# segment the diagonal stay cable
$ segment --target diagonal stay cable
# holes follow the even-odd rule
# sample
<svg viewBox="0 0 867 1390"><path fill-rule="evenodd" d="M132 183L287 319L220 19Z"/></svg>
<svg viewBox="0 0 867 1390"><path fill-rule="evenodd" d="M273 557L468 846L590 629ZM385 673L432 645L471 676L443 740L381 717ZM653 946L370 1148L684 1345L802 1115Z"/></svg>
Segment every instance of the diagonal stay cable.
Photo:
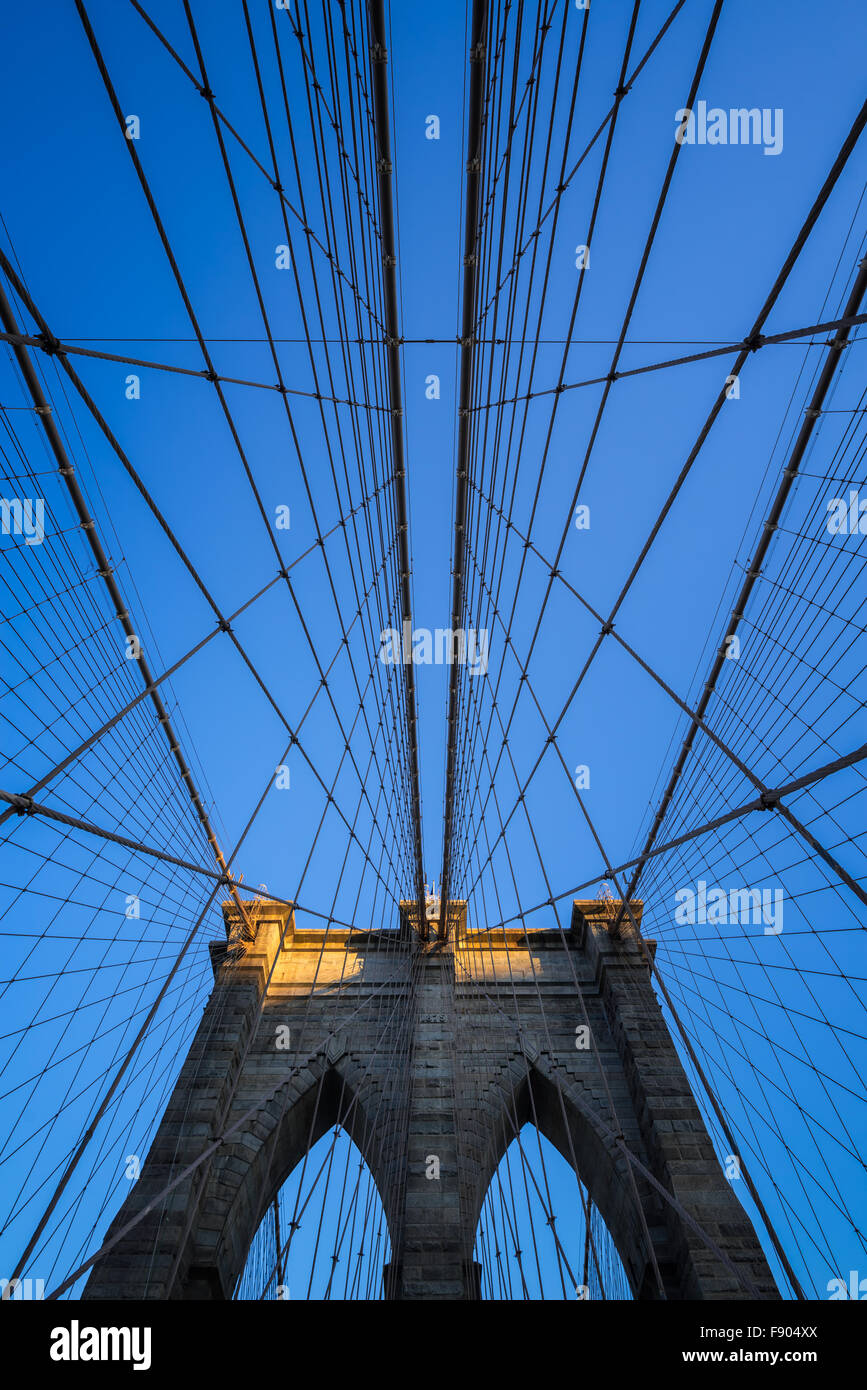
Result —
<svg viewBox="0 0 867 1390"><path fill-rule="evenodd" d="M215 391L244 471L292 600L297 612L314 661L318 661L316 650L300 611L296 595L286 572L277 541L225 395L219 383L209 351L142 163L132 141L124 140L183 303L209 371L213 374ZM74 1L120 131L125 130L123 111L83 1ZM319 538L319 523L300 444L287 399L284 393L283 401L292 440ZM130 472L131 466L66 359L60 353L60 360L126 468ZM229 634L269 702L290 733L291 727L235 637ZM341 611L327 554L322 546L322 557L338 616ZM323 682L322 688L343 736L342 722L329 686ZM357 688L358 679L352 650L347 646L347 655ZM307 754L299 743L301 754L323 787L323 783ZM205 87L200 90L211 104L213 94ZM355 775L359 775L354 755L349 753ZM134 478L143 496L148 499L142 483ZM152 511L160 519L153 502L149 501ZM240 208L235 198L236 211L240 216ZM205 593L201 580L197 578L200 587Z"/></svg>
<svg viewBox="0 0 867 1390"><path fill-rule="evenodd" d="M616 921L610 928L612 935L616 935L624 912L628 916L639 946L652 973L656 978L719 1123L732 1151L735 1151L735 1141L727 1119L689 1040L686 1030L672 1001L653 954L648 949L628 898L624 897L616 871L611 871L611 878L621 898L621 908ZM741 1172L750 1193L761 1215L778 1256L799 1298L805 1297L749 1172L743 1164ZM574 790L582 813L606 868L610 870L610 859L582 797L573 784L561 750L554 742L555 750ZM550 887L526 803L522 799L522 804L547 888ZM550 730L537 697L528 679L528 687L546 729ZM565 950L566 943L558 919L558 925ZM517 771L513 765L512 769L517 783ZM508 857L508 843L504 841Z"/></svg>
<svg viewBox="0 0 867 1390"><path fill-rule="evenodd" d="M277 193L282 203L299 223L307 240L315 245L340 278L346 281L355 296L360 299L377 326L382 327L370 304L363 299L358 288L340 267L332 251L323 245L304 215L290 202L281 183L270 174L222 111L214 101L214 109L221 123L232 136ZM201 96L208 99L208 92L169 42L167 38L137 0L130 0L131 4Z"/></svg>
<svg viewBox="0 0 867 1390"><path fill-rule="evenodd" d="M663 679L613 628L610 634L656 683L692 720L688 742L690 749L696 733L699 729L760 792L768 809L775 809L784 815L810 845L842 879L846 886L867 905L867 895L807 829L752 770L703 720L713 686L704 686L708 699L703 698L698 709L692 710ZM524 804L523 797L548 747L554 746L571 786L580 804L581 799L573 785L571 776L556 741L556 725L552 728L547 721L527 675L526 682L547 731L546 742L523 786L521 799L513 807L497 839L504 837L506 827L520 806ZM743 611L747 596L746 589L758 575L762 556L757 555L750 568L744 589L735 607L735 613L729 627L729 633L733 632ZM601 616L563 576L549 568L549 572L562 580L568 589L597 620L604 621ZM646 847L652 844L665 808L661 807ZM804 425L812 427L817 417L810 414L813 409L818 410L815 395ZM628 898L633 896L640 869L636 871L630 886ZM789 468L785 469L783 487L791 483L790 469L792 465L790 460ZM529 540L525 540L525 547L544 560L537 549ZM718 658L720 669L725 659L725 643L722 643ZM764 533L769 539L777 525L769 521L770 529ZM505 645L513 647L510 635L505 631ZM508 523L517 536L522 536L513 523ZM499 610L494 607L493 612L500 622ZM780 515L775 503L772 515ZM671 793L677 778L672 777ZM478 569L478 562L473 555L473 563ZM683 771L681 762L676 772ZM689 749L682 756L684 763ZM488 589L482 579L482 588ZM618 916L618 923L622 916L622 911Z"/></svg>
<svg viewBox="0 0 867 1390"><path fill-rule="evenodd" d="M552 213L559 211L560 200L569 187L573 178L609 124L616 119L621 102L629 93L637 78L684 6L686 0L677 0L637 65L628 75L624 74L619 89L615 94L615 101L609 109L576 162L567 174L563 170L560 182L556 187L554 197L528 237L516 251L512 264L504 280L495 287L494 294L482 312L481 319L485 318L492 302L502 291L507 280L515 275L523 258L533 242L538 238L545 223Z"/></svg>
<svg viewBox="0 0 867 1390"><path fill-rule="evenodd" d="M386 323L388 343L388 380L392 419L392 447L394 471L394 488L399 550L402 630L412 629L411 570L408 533L408 508L400 358L394 209L392 191L392 170L384 0L370 0L368 11L369 38L374 102L374 134L378 152L379 193ZM406 729L410 763L417 902L420 922L424 921L424 884L416 695L413 663L405 663Z"/></svg>
<svg viewBox="0 0 867 1390"><path fill-rule="evenodd" d="M698 827L660 845L654 845L645 856L648 860L668 853L673 849L709 833L746 815L759 811L767 811L768 803L778 798L790 796L802 789L820 782L830 775L867 760L867 742L848 754L768 792L766 797L758 797L740 805ZM525 917L560 900L583 891L610 878L612 873L622 873L635 867L643 857L639 855L579 883L554 893L524 911ZM483 930L495 930L522 919L519 913L487 925Z"/></svg>
<svg viewBox="0 0 867 1390"><path fill-rule="evenodd" d="M211 1159L220 1147L262 1109L280 1089L290 1083L295 1074L304 1070L328 1045L329 1038L325 1038L318 1046L308 1051L306 1055L291 1071L272 1086L258 1101L225 1130L189 1165L138 1211L130 1221L101 1245L99 1249L78 1267L59 1285L45 1297L49 1300L56 1299L76 1282L81 1275L113 1247L168 1195L204 1163ZM370 1004L376 996L401 976L402 972L396 971L375 988L374 992L358 1006L346 1019L346 1023Z"/></svg>
<svg viewBox="0 0 867 1390"><path fill-rule="evenodd" d="M587 244L592 244L593 232L599 212L606 176L614 139L616 115L620 102L626 94L625 76L637 23L640 0L635 0L620 68L614 115L610 123L597 184L588 230L586 234ZM635 300L673 173L674 162L680 146L675 145L674 154L670 160L662 191L658 200L650 231L646 240L641 267L635 279L630 305L619 337L617 351L619 352L626 334L632 304ZM554 397L547 429L534 496L529 525L531 531L539 500L544 472L546 467L559 407L560 393ZM582 267L572 305L568 334L561 360L559 378L562 382L584 286L586 267ZM709 45L715 26L721 0L717 1L699 61L699 65L691 85L691 93L696 86L699 73L705 62ZM586 470L605 402L604 398L598 411L591 440L586 452L581 474ZM520 560L509 627L517 605L519 588L526 560L526 550ZM528 664L534 647L550 592L551 583L542 605L527 659ZM475 745L478 728L473 726L472 735L467 723L465 738L472 749ZM561 547L568 532L574 505L573 501ZM520 696L520 685L511 711L513 715ZM462 546L466 549L466 529L461 537ZM491 726L490 720L485 736L485 744L490 734ZM517 471L513 488L513 504L517 479ZM497 693L502 675L501 669L497 682ZM526 424L528 406L525 406L524 419ZM460 684L460 673L458 671L456 685ZM469 462L463 466L469 474ZM550 270L550 259L545 274ZM511 715L506 733L511 724ZM447 784L447 799L450 792ZM580 477L576 494L581 481Z"/></svg>
<svg viewBox="0 0 867 1390"><path fill-rule="evenodd" d="M806 451L849 338L849 326L842 326L828 344L827 356L796 441L783 470L781 480L743 584L728 621L727 636L735 634L740 623ZM676 790L682 772L691 751L698 728L714 694L717 681L726 662L726 642L722 641L718 650L668 784L661 799L645 843L645 852L651 848ZM867 257L861 263L843 317L857 314L867 288ZM832 868L836 866L792 812L777 800L776 807ZM632 897L644 866L643 856L631 877L626 898ZM847 876L842 880L867 904L867 897Z"/></svg>
<svg viewBox="0 0 867 1390"><path fill-rule="evenodd" d="M58 1184L12 1275L18 1278L26 1263L108 1107L142 1040L146 1034L163 1000L200 928L221 884L222 880L216 883L195 923L186 938L173 964L99 1106ZM272 782L270 776L265 787L227 861L227 868L234 860L267 798ZM320 828L330 804L336 805L330 792L320 820ZM247 922L246 912L242 910L242 919ZM94 1256L84 1268L93 1262Z"/></svg>
<svg viewBox="0 0 867 1390"><path fill-rule="evenodd" d="M555 1073L554 1082L577 1108L585 1120L596 1132L606 1146L615 1149L659 1194L666 1202L693 1231L710 1251L728 1270L742 1287L756 1297L761 1297L753 1279L744 1271L740 1271L728 1256L671 1192L667 1189L632 1151L621 1134L616 1133L587 1102L576 1087ZM504 1012L495 998L482 987L481 992L495 1010L502 1014L511 1028L515 1028L514 1022ZM519 1031L515 1030L519 1047L523 1052L523 1040ZM541 1058L534 1065L539 1066Z"/></svg>
<svg viewBox="0 0 867 1390"><path fill-rule="evenodd" d="M218 625L161 674L150 682L145 688L84 741L73 749L47 772L23 794L25 798L32 798L68 766L79 758L120 722L158 687L173 675L224 630ZM283 576L278 574L229 616L226 621L231 624L277 584ZM319 547L315 542L285 567L291 569ZM338 528L347 525L347 517L342 517L322 538L325 538ZM0 812L0 826L12 812ZM370 501L369 496L353 510L357 512Z"/></svg>
<svg viewBox="0 0 867 1390"><path fill-rule="evenodd" d="M226 632L259 687L291 737L321 788L326 789L324 781L287 718L237 636L157 506L141 478L117 440L83 383L61 352L58 358L79 394L125 469L217 618L218 625ZM5 254L0 249L0 266L48 340L53 340L45 322ZM322 678L314 699L324 690L342 732L342 722L335 707L328 682ZM100 548L101 561L97 556L100 571L108 574L107 583L111 581L110 567ZM65 466L67 483L76 481L68 461ZM280 576L289 582L285 563L281 560ZM356 777L361 778L354 756L350 754ZM338 813L348 826L343 810L338 807ZM49 415L42 417L53 424ZM149 673L147 684L153 684ZM155 690L153 699L160 699Z"/></svg>
<svg viewBox="0 0 867 1390"><path fill-rule="evenodd" d="M138 641L129 613L96 530L95 522L90 512L38 378L28 348L13 344L13 352L26 383L76 512L117 616L128 639ZM150 699L181 776L215 859L223 875L227 874L227 864L209 817L193 780L192 774L180 745L145 656L140 650L136 660L144 685L151 688ZM12 307L4 289L0 285L0 319L8 331L17 333L17 324ZM230 893L246 922L246 910L235 886L230 884ZM5 256L1 253L5 270L12 270Z"/></svg>
<svg viewBox="0 0 867 1390"><path fill-rule="evenodd" d="M467 519L470 424L469 409L473 371L473 320L477 281L477 259L476 248L480 198L483 125L482 95L484 86L488 12L487 0L474 0L471 27L469 110L467 126L467 148L462 309L462 337L456 496L454 530L452 632L460 628L464 601L464 535ZM450 671L443 851L441 875L441 937L445 940L448 934L451 842L453 830L455 767L457 751L460 675L460 663L453 663Z"/></svg>
<svg viewBox="0 0 867 1390"><path fill-rule="evenodd" d="M471 407L471 414L477 414L549 395L603 384L610 380L618 381L678 366L692 364L728 354L747 347L753 352L770 345L785 344L801 338L835 330L843 326L855 326L867 322L867 314L856 314L848 318L835 319L772 335L759 334L749 342L740 340L698 352L644 364L637 367L607 373L603 375L574 382L562 383L535 391L529 391ZM133 362L135 360L122 358L118 360ZM823 344L812 344L818 348Z"/></svg>
<svg viewBox="0 0 867 1390"><path fill-rule="evenodd" d="M614 619L631 588L652 547L726 400L726 388L722 387L657 517L597 639L553 727L555 730L570 706L605 638L613 628ZM744 341L748 345L761 330L776 302L812 230L855 146L867 122L867 101L865 101L854 121L846 138L787 256L759 313L751 332ZM576 488L552 569L556 571L567 538L578 493ZM738 354L731 373L738 376L752 349L745 345ZM535 628L538 635L547 600L555 581L552 576ZM508 733L517 705L517 696L505 728ZM530 657L529 653L521 671L526 672Z"/></svg>
<svg viewBox="0 0 867 1390"><path fill-rule="evenodd" d="M195 378L210 382L216 381L225 384L245 386L278 394L295 395L373 412L386 412L388 408L375 403L289 387L281 383L274 384L250 379L233 377L203 369L197 369L116 353L108 353L73 345L69 342L58 340L53 350L79 356ZM0 340L46 349L46 344L39 337L3 332L0 336ZM206 337L205 342L215 341Z"/></svg>

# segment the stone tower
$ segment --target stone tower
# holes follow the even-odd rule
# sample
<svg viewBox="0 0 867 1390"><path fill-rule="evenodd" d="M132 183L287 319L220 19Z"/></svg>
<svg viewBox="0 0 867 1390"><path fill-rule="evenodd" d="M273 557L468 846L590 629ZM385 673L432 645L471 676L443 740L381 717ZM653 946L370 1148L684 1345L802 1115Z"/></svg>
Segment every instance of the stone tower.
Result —
<svg viewBox="0 0 867 1390"><path fill-rule="evenodd" d="M252 1237L290 1171L322 1134L339 1123L358 1146L377 1183L389 1229L393 1256L382 1273L386 1299L461 1300L479 1298L479 1270L471 1255L481 1207L499 1160L522 1125L530 1119L576 1169L607 1224L636 1297L682 1299L779 1297L758 1240L718 1162L653 991L647 962L628 921L614 934L610 902L575 901L570 930L467 932L465 904L453 903L450 931L442 932L433 900L421 925L414 904L402 903L400 931L297 930L290 906L262 900L249 906L250 931L226 903L227 944L213 943L214 989L139 1178L107 1234L112 1237L223 1134L213 1155L187 1175L94 1265L83 1296L89 1299L229 1299L243 1269ZM624 1144L639 1162L626 1162Z"/></svg>

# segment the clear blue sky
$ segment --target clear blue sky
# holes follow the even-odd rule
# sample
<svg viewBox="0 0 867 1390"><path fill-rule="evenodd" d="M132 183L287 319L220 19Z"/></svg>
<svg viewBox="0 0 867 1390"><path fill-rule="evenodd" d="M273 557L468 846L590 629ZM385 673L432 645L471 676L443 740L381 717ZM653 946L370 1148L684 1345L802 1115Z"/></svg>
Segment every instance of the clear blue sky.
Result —
<svg viewBox="0 0 867 1390"><path fill-rule="evenodd" d="M757 1177L799 1273L820 1295L833 1273L863 1266L864 1175L852 1154L864 1145L862 1008L844 976L865 974L847 903L783 836L764 830L760 855L730 841L648 875L648 932L738 1132L749 1123ZM784 146L776 157L755 147L683 148L620 367L741 339L749 329L863 100L864 10L855 0L726 0L699 94L711 106L783 109ZM3 243L58 338L200 368L185 314L73 4L53 1L8 13L1 83ZM681 695L695 699L770 498L819 353L788 344L757 353L744 370L740 398L727 404L618 619L618 629ZM261 338L262 329L207 107L130 5L95 0L87 7L125 111L141 117L140 153L206 338ZM447 0L437 6L394 4L391 42L402 327L405 337L453 338L459 332L466 6ZM77 365L93 397L225 613L273 577L274 558L210 385L142 370L140 401L125 400L126 366L92 361ZM593 524L567 541L563 573L607 614L711 406L729 357L620 382L611 397L583 493ZM622 105L566 380L606 373L711 9L710 0L690 0ZM673 703L609 643L560 731L566 762L591 766L590 814L614 864L638 852L682 733ZM155 669L162 670L213 628L213 616L83 408L54 397L103 536L140 620ZM226 845L236 842L287 740L229 643L220 638L172 681L184 739ZM403 347L415 624L449 625L457 348L441 343ZM289 794L272 794L236 865L254 883L329 914L346 835L334 820L304 869L321 796L309 767L293 752ZM836 315L863 245L864 141L842 176L764 331L774 334ZM822 679L801 711L810 736L790 748L778 713L749 752L774 785L824 762L859 742L853 727L823 715L827 679L859 680L855 662L820 641L807 605L789 618L789 654L761 647L767 681L811 654ZM673 891L699 878L716 883L784 885L789 915L782 941L764 938L741 974L726 953L675 936ZM291 507L291 531L277 534L289 562L316 536L279 397L235 386L228 397L266 508ZM561 769L547 761L530 803L561 922L568 923L571 888L603 867ZM239 6L222 0L194 8L217 102L262 158L268 154ZM236 627L287 712L300 719L318 680L296 616L276 589ZM600 394L598 387L570 393L559 410L533 535L544 555L555 554ZM273 252L284 237L273 190L231 142L233 169L275 334L297 337L300 315ZM597 631L572 598L556 593L530 668L550 720L559 712ZM575 158L609 107L632 6L594 0L573 139ZM601 155L598 145L562 200L542 336L564 338ZM418 667L425 871L437 877L441 860L446 670ZM6 980L27 956L21 927L58 932L49 901L18 898L33 868L15 830L4 876ZM292 409L324 530L337 515L313 401L297 399ZM321 566L315 558L298 566L298 597L324 659L341 640ZM501 911L508 916L548 895L530 842L516 822L512 842L520 902L497 859ZM80 917L90 935L113 935L125 892L137 892L145 869L139 859L116 874ZM529 411L515 515L525 525L551 407L546 402ZM272 382L274 370L263 343L213 343L219 372ZM156 953L164 963L181 935L169 926L171 900L185 892L180 879L151 884ZM3 785L19 791L56 759L56 744L21 754L13 731ZM327 781L338 764L334 721L319 706L306 724L306 742ZM538 564L523 584L512 636L523 657L545 589ZM193 47L177 0L151 0L147 10L192 67ZM521 706L511 747L523 777L545 738L538 718ZM345 921L388 912L348 873L332 912ZM830 467L851 416L839 413L823 425L806 467L819 477ZM836 844L861 831L854 800L827 820L820 793L814 830ZM854 407L863 388L863 345L851 348L831 406ZM490 674L511 709L516 669L492 626ZM633 53L642 54L669 10L663 0L643 0ZM4 1079L24 1080L52 1055L45 1028L27 1060L17 1051ZM98 1217L84 1196L57 1269L63 1270ZM84 1114L60 1122L39 1161L45 1179ZM13 1028L43 1001L44 983L11 989ZM304 349L280 346L286 381L311 388ZM35 470L48 469L34 422L12 416ZM794 498L795 529L815 525L825 488ZM496 918L489 874L470 902L471 927ZM70 1059L32 1112L40 1121L81 1064ZM208 961L199 958L188 979L193 1023L208 983ZM734 689L731 739L739 746L751 700L746 686ZM554 384L562 348L541 348L535 387ZM117 1035L83 1054L95 1075L114 1056ZM777 1190L803 1213L808 1232L787 1230ZM15 1188L37 1154L33 1144L4 1169ZM79 1003L79 984L56 987L47 1012ZM43 492L61 525L72 515L52 479ZM301 93L295 111L302 163L311 168ZM349 594L352 566L333 544L335 576ZM0 401L24 404L5 361ZM336 685L337 704L353 717L345 662ZM499 774L503 812L514 804L515 779ZM566 60L574 65L581 15L574 10ZM4 1261L20 1249L27 1221L13 1226ZM796 1158L763 1123L771 1108ZM809 1000L791 967L815 969ZM82 815L100 816L76 790L65 790ZM147 779L144 763L129 771L129 796ZM166 815L153 821L152 837L172 842ZM66 880L44 869L38 883L48 894ZM694 804L698 821L715 813L711 793ZM427 115L440 116L441 139L425 139ZM425 379L440 376L441 399L426 400ZM352 807L359 786L347 776L338 785ZM122 976L148 992L147 970ZM844 611L855 621L863 579ZM854 852L839 851L851 873L861 872ZM55 949L45 949L46 973L58 969ZM479 861L453 888L466 893ZM124 1147L122 1115L111 1143Z"/></svg>

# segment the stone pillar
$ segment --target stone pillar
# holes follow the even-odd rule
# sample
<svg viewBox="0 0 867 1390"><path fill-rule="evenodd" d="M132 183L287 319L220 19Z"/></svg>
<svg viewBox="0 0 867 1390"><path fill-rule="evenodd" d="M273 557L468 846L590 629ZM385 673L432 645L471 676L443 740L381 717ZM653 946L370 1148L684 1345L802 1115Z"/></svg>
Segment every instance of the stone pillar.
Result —
<svg viewBox="0 0 867 1390"><path fill-rule="evenodd" d="M404 1195L391 1263L385 1271L385 1295L392 1299L433 1301L474 1299L480 1297L479 1268L472 1259L474 1232L465 1206L457 1088L459 1084L456 1063L455 967L453 942L441 943L436 936L438 921L430 917L427 943L416 942L412 1003L412 1048L407 1090L408 1119L404 1163Z"/></svg>
<svg viewBox="0 0 867 1390"><path fill-rule="evenodd" d="M291 944L293 925L291 909L277 904L252 905L247 909L256 937L247 942L245 929L234 908L226 904L227 943L210 942L215 985L139 1177L105 1237L113 1236L202 1153L206 1146L222 1132L230 1109L229 1097L281 939ZM209 1241L207 1217L197 1220L209 1167L203 1167L182 1182L126 1236L94 1266L82 1296L86 1299L163 1299L181 1297L204 1299L228 1297L215 1268L195 1261L196 1242Z"/></svg>
<svg viewBox="0 0 867 1390"><path fill-rule="evenodd" d="M465 904L457 904L448 940L440 936L435 918L418 928L413 903L402 903L399 929L390 931L298 930L291 907L266 901L251 905L252 936L244 930L233 905L224 904L229 942L212 946L214 989L140 1175L107 1234L116 1235L219 1137L218 1151L184 1178L95 1264L83 1296L89 1299L230 1299L259 1224L291 1170L330 1127L341 1124L361 1150L382 1197L392 1248L382 1287L388 1299L436 1301L479 1298L479 1271L472 1252L481 1207L497 1164L521 1125L532 1121L574 1166L609 1228L636 1298L659 1297L654 1261L669 1299L723 1299L747 1297L742 1285L682 1217L685 1210L767 1298L778 1294L753 1229L720 1167L654 993L646 958L628 921L614 937L609 904L576 901L569 931L467 931ZM630 1167L611 1136L617 1135L679 1205L675 1207ZM589 1021L594 1047L576 1048L576 1027Z"/></svg>
<svg viewBox="0 0 867 1390"><path fill-rule="evenodd" d="M634 927L625 916L616 937L610 934L608 914L588 910L589 904L576 904L572 916L576 948L583 951L594 973L640 1131L648 1167L735 1266L747 1272L763 1297L779 1296L751 1224L723 1172L670 1035L651 982L651 972ZM749 1296L696 1232L666 1202L641 1183L655 1223L664 1222L668 1232L666 1244L675 1262L665 1270L669 1296L689 1299L742 1298ZM645 942L653 957L657 943Z"/></svg>

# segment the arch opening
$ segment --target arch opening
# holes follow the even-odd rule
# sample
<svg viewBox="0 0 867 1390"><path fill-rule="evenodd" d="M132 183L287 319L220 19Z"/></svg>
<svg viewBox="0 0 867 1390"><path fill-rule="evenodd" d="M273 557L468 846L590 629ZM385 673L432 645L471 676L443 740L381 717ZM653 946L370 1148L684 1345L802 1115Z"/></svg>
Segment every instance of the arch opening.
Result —
<svg viewBox="0 0 867 1390"><path fill-rule="evenodd" d="M527 1121L507 1147L493 1175L483 1201L475 1237L474 1258L481 1267L481 1296L483 1300L541 1300L558 1299L570 1301L631 1300L633 1296L627 1274L605 1220L568 1161L532 1122Z"/></svg>
<svg viewBox="0 0 867 1390"><path fill-rule="evenodd" d="M386 1214L373 1174L349 1134L338 1124L323 1133L287 1177L266 1210L253 1237L233 1298L242 1301L307 1300L378 1300L383 1298L383 1268L390 1259L391 1249Z"/></svg>

